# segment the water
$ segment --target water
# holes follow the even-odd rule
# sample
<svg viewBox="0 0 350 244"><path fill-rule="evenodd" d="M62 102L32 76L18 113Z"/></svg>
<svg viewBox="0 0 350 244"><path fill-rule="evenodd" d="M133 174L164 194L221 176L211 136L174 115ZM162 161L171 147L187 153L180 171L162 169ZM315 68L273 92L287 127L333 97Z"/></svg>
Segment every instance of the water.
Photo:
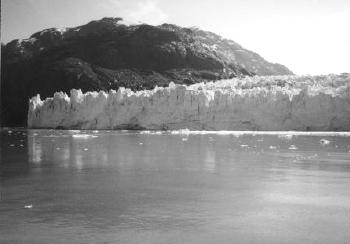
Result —
<svg viewBox="0 0 350 244"><path fill-rule="evenodd" d="M295 136L268 134L223 133L219 135L213 133L203 134L143 132L31 130L2 129L1 133L0 158L1 162L0 243L298 243L347 243L350 239L350 136L335 134L299 135Z"/></svg>

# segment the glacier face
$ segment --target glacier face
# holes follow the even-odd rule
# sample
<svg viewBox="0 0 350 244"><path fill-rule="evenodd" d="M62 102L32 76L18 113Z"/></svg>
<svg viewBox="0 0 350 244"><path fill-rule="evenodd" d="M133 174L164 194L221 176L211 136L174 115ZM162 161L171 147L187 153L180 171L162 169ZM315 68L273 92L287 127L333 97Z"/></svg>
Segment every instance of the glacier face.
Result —
<svg viewBox="0 0 350 244"><path fill-rule="evenodd" d="M134 92L129 89L121 88L116 91L112 90L108 93L102 92L88 92L84 94L79 90L72 89L69 96L62 92L55 93L53 98L48 98L42 101L39 95L30 99L28 115L28 128L121 129L144 129L167 130L183 129L187 128L193 130L264 130L341 131L350 131L350 74L341 75L313 76L284 76L248 77L241 79L220 80L216 82L200 83L189 86L170 84L169 87Z"/></svg>

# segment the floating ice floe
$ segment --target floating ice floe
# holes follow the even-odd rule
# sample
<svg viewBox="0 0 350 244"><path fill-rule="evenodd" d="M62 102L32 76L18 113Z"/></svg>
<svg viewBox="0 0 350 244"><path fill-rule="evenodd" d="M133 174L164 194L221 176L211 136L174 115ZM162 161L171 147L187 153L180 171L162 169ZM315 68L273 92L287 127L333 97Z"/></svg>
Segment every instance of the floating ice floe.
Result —
<svg viewBox="0 0 350 244"><path fill-rule="evenodd" d="M272 150L274 149L278 149L277 148L276 146L272 146L272 145L268 148Z"/></svg>
<svg viewBox="0 0 350 244"><path fill-rule="evenodd" d="M291 150L297 150L298 148L294 145L290 145L288 149Z"/></svg>
<svg viewBox="0 0 350 244"><path fill-rule="evenodd" d="M141 131L140 134L144 134L157 135L161 135L165 132L161 131L156 131L144 130L146 131Z"/></svg>
<svg viewBox="0 0 350 244"><path fill-rule="evenodd" d="M75 134L77 135L72 135L73 138L82 139L96 138L99 137L95 135L83 134Z"/></svg>
<svg viewBox="0 0 350 244"><path fill-rule="evenodd" d="M183 135L190 134L191 132L187 127L186 129L174 130L170 131L170 134L176 135L179 134Z"/></svg>
<svg viewBox="0 0 350 244"><path fill-rule="evenodd" d="M191 135L231 135L235 137L241 137L239 136L249 135L254 136L258 135L267 136L265 135L277 136L280 138L292 139L295 136L314 136L321 137L325 136L330 137L350 137L350 132L344 131L345 132L331 131L224 131L220 130L218 131L214 131L200 130L202 131L194 130L190 130L187 129L183 130L174 130L163 132L168 133L176 135L176 134ZM153 132L147 131L141 131L140 134L148 134Z"/></svg>
<svg viewBox="0 0 350 244"><path fill-rule="evenodd" d="M26 209L30 209L33 208L33 205L31 204L27 205L24 205L25 210Z"/></svg>
<svg viewBox="0 0 350 244"><path fill-rule="evenodd" d="M320 142L320 144L325 145L331 144L330 143L330 141L325 139L321 139Z"/></svg>

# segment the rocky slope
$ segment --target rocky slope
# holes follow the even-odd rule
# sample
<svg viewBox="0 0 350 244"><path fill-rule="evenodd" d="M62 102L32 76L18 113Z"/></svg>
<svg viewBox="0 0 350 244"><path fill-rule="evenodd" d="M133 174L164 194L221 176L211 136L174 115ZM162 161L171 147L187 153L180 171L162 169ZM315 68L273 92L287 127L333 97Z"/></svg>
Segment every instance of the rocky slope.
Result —
<svg viewBox="0 0 350 244"><path fill-rule="evenodd" d="M57 91L67 92L73 88L81 89L85 91L117 89L122 86L134 90L151 89L157 86L166 86L172 81L179 84L191 84L199 82L251 75L280 75L293 74L283 65L269 63L257 54L245 49L235 42L223 38L213 33L191 28L182 28L174 25L166 24L158 26L144 25L136 25L128 26L120 23L120 18L105 18L98 21L93 21L85 25L73 28L59 29L54 28L41 31L24 40L15 40L2 47L1 71L2 81L1 93L2 109L2 120L5 125L24 125L26 119L28 99L39 93L45 98Z"/></svg>
<svg viewBox="0 0 350 244"><path fill-rule="evenodd" d="M171 83L168 87L134 92L129 89L121 88L117 91L103 92L91 92L83 94L80 90L71 90L70 97L64 93L55 93L54 97L41 100L39 95L30 100L28 118L28 128L102 129L146 129L169 130L180 129L203 130L291 130L314 131L350 131L350 74L337 75L319 76L314 77L302 76L247 77L242 79L221 80L216 82L200 83L188 86Z"/></svg>

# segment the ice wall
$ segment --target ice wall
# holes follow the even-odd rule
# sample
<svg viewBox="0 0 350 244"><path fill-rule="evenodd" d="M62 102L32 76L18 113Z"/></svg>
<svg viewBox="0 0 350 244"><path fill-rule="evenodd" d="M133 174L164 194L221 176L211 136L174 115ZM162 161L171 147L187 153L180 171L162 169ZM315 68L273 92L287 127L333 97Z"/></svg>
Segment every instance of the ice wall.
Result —
<svg viewBox="0 0 350 244"><path fill-rule="evenodd" d="M53 98L48 98L42 101L39 95L30 99L28 115L28 128L63 128L94 129L182 129L186 128L194 130L271 130L350 131L350 74L341 75L315 76L293 76L249 77L242 79L223 80L215 82L197 84L189 86L170 84L169 87L135 92L121 87L117 92L112 90L108 93L102 92L89 92L84 94L79 90L71 90L70 97L66 94L61 92L55 93Z"/></svg>

